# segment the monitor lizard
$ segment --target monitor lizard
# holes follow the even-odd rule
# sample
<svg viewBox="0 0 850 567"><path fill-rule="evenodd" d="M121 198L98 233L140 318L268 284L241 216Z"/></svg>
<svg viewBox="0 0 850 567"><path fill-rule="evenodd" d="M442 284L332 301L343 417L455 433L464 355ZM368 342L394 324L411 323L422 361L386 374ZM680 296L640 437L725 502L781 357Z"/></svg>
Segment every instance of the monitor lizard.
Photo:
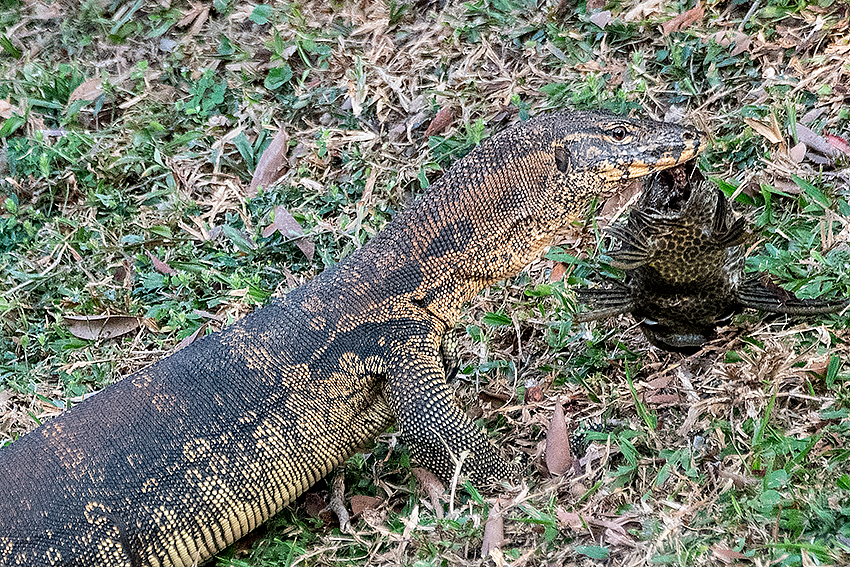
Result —
<svg viewBox="0 0 850 567"><path fill-rule="evenodd" d="M695 130L677 125L594 112L552 113L518 124L484 142L448 170L422 197L351 257L243 319L110 386L0 451L0 566L188 566L202 563L265 521L395 421L416 460L441 477L449 477L464 452L463 473L477 484L518 474L455 402L439 355L442 336L458 318L462 305L487 285L519 272L574 221L584 216L593 198L616 189L620 180L643 176L693 158L706 146L705 137Z"/></svg>

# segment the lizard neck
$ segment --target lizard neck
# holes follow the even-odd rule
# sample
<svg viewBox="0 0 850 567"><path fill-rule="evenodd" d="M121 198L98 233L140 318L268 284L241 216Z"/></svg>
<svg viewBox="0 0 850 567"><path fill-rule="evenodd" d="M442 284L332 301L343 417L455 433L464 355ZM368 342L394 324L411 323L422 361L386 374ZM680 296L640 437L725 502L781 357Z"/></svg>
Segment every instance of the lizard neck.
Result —
<svg viewBox="0 0 850 567"><path fill-rule="evenodd" d="M369 251L364 250L380 273L406 273L406 285L398 285L398 279L386 292L405 295L406 301L424 309L447 325L452 325L459 317L462 305L486 286L517 273L540 255L551 242L562 221L555 212L555 206L544 212L538 206L546 200L521 194L546 191L548 176L542 168L538 174L530 173L520 183L515 176L496 171L477 180L461 175L453 175L445 182L437 184L409 209L403 212L376 238Z"/></svg>
<svg viewBox="0 0 850 567"><path fill-rule="evenodd" d="M408 317L417 318L430 314L439 329L455 323L464 304L488 284L512 276L537 257L572 221L584 215L591 198L615 187L620 180L645 175L695 156L703 142L697 133L672 125L628 119L600 113L552 114L532 120L498 134L459 161L410 208L399 214L381 233L346 262L346 270L334 270L320 279L330 284L315 287L331 310L340 309L354 326L366 319L376 322L390 318Z"/></svg>

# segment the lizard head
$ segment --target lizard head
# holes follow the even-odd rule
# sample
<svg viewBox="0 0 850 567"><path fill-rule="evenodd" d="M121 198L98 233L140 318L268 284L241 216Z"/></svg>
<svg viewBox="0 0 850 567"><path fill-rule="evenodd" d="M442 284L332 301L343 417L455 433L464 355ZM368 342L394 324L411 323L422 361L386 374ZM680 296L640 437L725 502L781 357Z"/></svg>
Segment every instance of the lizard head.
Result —
<svg viewBox="0 0 850 567"><path fill-rule="evenodd" d="M620 187L622 181L643 176L675 166L696 157L707 145L706 135L692 128L676 124L633 118L600 112L577 112L560 115L564 123L555 125L556 135L551 139L550 154L552 158L552 185L561 195L555 197L556 202L562 202L570 213L584 214L582 204L597 196L611 193ZM557 113L549 119L558 119Z"/></svg>
<svg viewBox="0 0 850 567"><path fill-rule="evenodd" d="M571 113L575 125L562 137L553 141L553 152L557 168L563 173L585 171L594 173L610 182L639 177L678 165L697 156L707 145L706 136L695 129L677 124L630 118L602 112Z"/></svg>

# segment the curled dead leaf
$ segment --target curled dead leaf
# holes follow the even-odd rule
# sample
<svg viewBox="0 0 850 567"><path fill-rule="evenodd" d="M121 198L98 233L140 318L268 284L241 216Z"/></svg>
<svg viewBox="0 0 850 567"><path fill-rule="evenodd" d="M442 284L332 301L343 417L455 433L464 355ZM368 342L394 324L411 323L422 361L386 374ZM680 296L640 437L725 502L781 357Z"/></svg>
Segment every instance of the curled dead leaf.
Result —
<svg viewBox="0 0 850 567"><path fill-rule="evenodd" d="M695 7L678 15L662 25L662 31L665 36L671 34L672 32L679 31L688 27L694 23L700 20L704 17L704 10L699 1Z"/></svg>
<svg viewBox="0 0 850 567"><path fill-rule="evenodd" d="M178 273L166 263L155 256L149 251L146 250L145 253L150 259L155 270L163 274L168 275L173 275Z"/></svg>
<svg viewBox="0 0 850 567"><path fill-rule="evenodd" d="M433 507L437 518L442 519L444 516L444 511L441 502L441 497L445 492L445 487L432 472L422 468L416 467L411 469L411 471L417 479L421 486L428 495L429 500Z"/></svg>
<svg viewBox="0 0 850 567"><path fill-rule="evenodd" d="M567 269L567 265L558 261L553 267L550 274L550 282L556 282L561 281L566 273Z"/></svg>
<svg viewBox="0 0 850 567"><path fill-rule="evenodd" d="M788 154L790 158L793 162L798 164L802 162L805 157L806 153L806 146L802 141L788 150Z"/></svg>
<svg viewBox="0 0 850 567"><path fill-rule="evenodd" d="M639 179L635 179L621 184L605 201L599 215L603 219L607 221L617 218L621 214L636 200L638 196L643 190L643 182Z"/></svg>
<svg viewBox="0 0 850 567"><path fill-rule="evenodd" d="M85 81L72 91L69 97L69 104L79 100L94 101L104 93L101 78L93 78Z"/></svg>
<svg viewBox="0 0 850 567"><path fill-rule="evenodd" d="M526 388L524 396L524 400L526 404L533 404L542 402L544 400L544 396L542 388L538 385L534 385Z"/></svg>
<svg viewBox="0 0 850 567"><path fill-rule="evenodd" d="M424 135L426 139L432 135L436 135L443 132L451 125L455 118L454 112L451 106L443 106L438 112L429 125Z"/></svg>
<svg viewBox="0 0 850 567"><path fill-rule="evenodd" d="M808 359L804 367L804 370L819 376L825 376L827 372L830 358L830 355L823 355Z"/></svg>
<svg viewBox="0 0 850 567"><path fill-rule="evenodd" d="M274 137L269 145L263 153L258 162L248 190L248 197L255 197L260 186L267 188L281 176L288 166L286 155L288 148L289 137L285 130L281 128Z"/></svg>
<svg viewBox="0 0 850 567"><path fill-rule="evenodd" d="M826 139L802 124L797 123L796 128L797 137L800 142L804 143L809 150L826 157L830 161L837 156L837 149L832 145ZM809 153L809 158L812 159L816 157Z"/></svg>
<svg viewBox="0 0 850 567"><path fill-rule="evenodd" d="M301 226L282 204L275 209L273 222L263 229L262 236L267 238L277 231L285 237L289 238L296 237L295 243L308 259L312 260L315 249L315 245L309 238L305 237Z"/></svg>
<svg viewBox="0 0 850 567"><path fill-rule="evenodd" d="M562 506L558 506L556 510L556 516L558 520L562 525L566 526L575 531L583 530L584 524L578 513L569 511Z"/></svg>
<svg viewBox="0 0 850 567"><path fill-rule="evenodd" d="M87 340L111 339L132 332L141 325L139 317L112 315L66 315L62 317L68 326L69 332L76 337Z"/></svg>
<svg viewBox="0 0 850 567"><path fill-rule="evenodd" d="M116 267L113 273L113 281L117 284L129 288L131 287L135 276L135 272L133 264L129 260L125 259L120 266Z"/></svg>
<svg viewBox="0 0 850 567"><path fill-rule="evenodd" d="M6 119L11 118L13 114L20 113L17 107L11 104L9 100L0 99L0 118Z"/></svg>
<svg viewBox="0 0 850 567"><path fill-rule="evenodd" d="M311 517L318 518L327 508L327 503L323 497L316 492L308 492L304 497L304 509Z"/></svg>
<svg viewBox="0 0 850 567"><path fill-rule="evenodd" d="M545 457L546 466L550 474L554 476L561 475L569 468L571 461L571 454L569 438L564 413L560 402L556 402L554 411L547 430Z"/></svg>
<svg viewBox="0 0 850 567"><path fill-rule="evenodd" d="M350 499L350 505L352 513L352 517L357 517L366 510L377 510L382 502L380 498L373 497L365 495L353 495Z"/></svg>
<svg viewBox="0 0 850 567"><path fill-rule="evenodd" d="M775 118L772 115L770 124L751 118L744 118L744 122L749 126L757 133L773 144L779 144L783 139L781 131Z"/></svg>
<svg viewBox="0 0 850 567"><path fill-rule="evenodd" d="M341 532L346 533L350 533L350 516L344 502L345 485L344 484L344 475L341 473L337 473L334 478L332 485L331 497L327 507L334 512L338 520Z"/></svg>
<svg viewBox="0 0 850 567"><path fill-rule="evenodd" d="M497 502L491 507L485 524L482 542L482 550L481 552L482 558L488 558L492 551L499 549L504 542L503 518L501 508Z"/></svg>

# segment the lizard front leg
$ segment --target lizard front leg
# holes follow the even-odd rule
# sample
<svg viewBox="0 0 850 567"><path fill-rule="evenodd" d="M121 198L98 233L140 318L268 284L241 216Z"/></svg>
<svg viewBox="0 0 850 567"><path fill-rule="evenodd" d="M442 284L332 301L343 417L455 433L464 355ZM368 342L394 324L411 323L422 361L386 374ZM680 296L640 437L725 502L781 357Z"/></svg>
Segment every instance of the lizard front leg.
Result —
<svg viewBox="0 0 850 567"><path fill-rule="evenodd" d="M508 464L482 430L457 406L452 389L447 385L444 368L437 352L426 354L408 349L403 349L403 355L395 356L388 373L386 385L386 397L400 427L402 441L409 446L415 459L425 467L444 480L450 480L456 468L456 463L466 451L461 472L469 476L473 483L479 486L493 480L503 480L519 474L518 468Z"/></svg>

